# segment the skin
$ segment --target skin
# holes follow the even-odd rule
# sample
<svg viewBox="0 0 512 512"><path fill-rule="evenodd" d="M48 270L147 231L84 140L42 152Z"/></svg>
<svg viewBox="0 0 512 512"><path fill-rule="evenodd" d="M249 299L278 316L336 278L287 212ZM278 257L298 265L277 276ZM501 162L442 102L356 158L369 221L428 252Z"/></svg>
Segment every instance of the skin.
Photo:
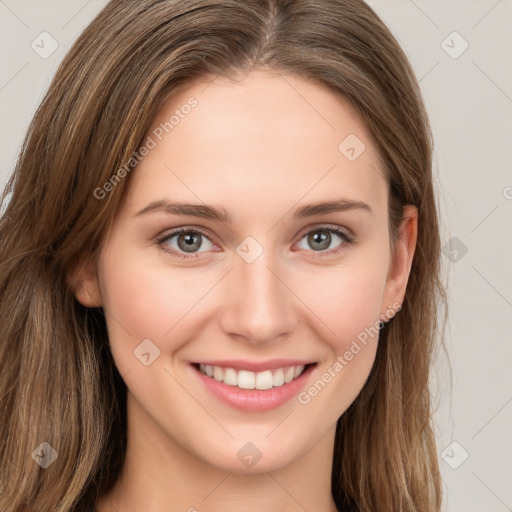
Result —
<svg viewBox="0 0 512 512"><path fill-rule="evenodd" d="M75 295L84 306L104 308L113 358L128 387L128 450L123 472L114 489L100 500L98 511L200 512L336 510L330 491L331 465L336 422L361 391L374 362L378 339L374 337L306 406L293 399L274 410L257 413L235 410L204 390L189 363L209 359L249 359L299 358L318 362L304 389L308 388L346 352L359 334L389 312L391 304L402 304L416 243L417 210L407 205L395 257L391 257L387 209L388 186L366 126L347 100L322 86L299 77L258 70L241 77L237 84L222 78L203 79L175 92L161 109L148 135L193 96L199 103L144 159L132 175L122 204L96 265L90 264L75 276ZM225 209L232 215L232 223L162 212L135 215L150 203L159 199L206 204ZM171 255L154 241L160 234L179 227L199 229L207 234L195 255L181 251L189 260ZM365 202L372 210L355 209L294 220L293 211L302 205L342 198ZM323 233L326 224L353 232L353 245L333 233L326 250L308 240L308 232ZM349 161L337 148L349 134L356 134L367 148L355 161ZM145 367L133 354L143 339L151 339L161 352L151 365ZM250 235L264 252L249 264L235 250ZM249 441L263 454L251 469L243 465L236 453ZM177 235L166 245L180 252Z"/></svg>

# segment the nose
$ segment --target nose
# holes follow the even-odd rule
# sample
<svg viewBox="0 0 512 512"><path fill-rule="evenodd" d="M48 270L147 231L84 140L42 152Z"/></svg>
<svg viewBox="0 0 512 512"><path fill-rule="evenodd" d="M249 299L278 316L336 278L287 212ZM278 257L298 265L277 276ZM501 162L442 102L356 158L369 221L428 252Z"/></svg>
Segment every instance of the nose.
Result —
<svg viewBox="0 0 512 512"><path fill-rule="evenodd" d="M294 330L297 320L293 305L295 298L293 293L286 284L286 277L283 269L272 256L271 251L265 251L254 261L250 263L235 254L234 267L226 278L224 285L224 305L221 309L221 327L228 335L241 337L253 344L259 344L270 343Z"/></svg>

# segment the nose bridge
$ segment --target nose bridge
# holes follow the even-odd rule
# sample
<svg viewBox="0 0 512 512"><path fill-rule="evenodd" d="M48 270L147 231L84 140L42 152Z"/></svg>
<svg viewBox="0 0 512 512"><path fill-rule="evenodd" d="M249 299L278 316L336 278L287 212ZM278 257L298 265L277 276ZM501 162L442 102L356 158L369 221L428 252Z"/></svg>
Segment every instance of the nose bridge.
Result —
<svg viewBox="0 0 512 512"><path fill-rule="evenodd" d="M237 254L234 259L234 266L227 285L225 306L222 318L225 331L232 334L236 334L246 337L253 343L260 343L273 341L277 337L290 331L293 327L292 304L291 300L293 296L281 280L286 282L285 275L281 276L283 267L270 249L265 249L253 239L241 243L237 249Z"/></svg>

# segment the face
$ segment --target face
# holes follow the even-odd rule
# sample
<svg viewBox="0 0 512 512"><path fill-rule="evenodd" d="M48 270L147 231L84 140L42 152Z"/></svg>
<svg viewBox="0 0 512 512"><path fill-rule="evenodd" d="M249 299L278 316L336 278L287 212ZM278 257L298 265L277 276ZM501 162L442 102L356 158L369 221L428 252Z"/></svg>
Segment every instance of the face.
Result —
<svg viewBox="0 0 512 512"><path fill-rule="evenodd" d="M83 305L103 305L113 358L128 388L131 411L147 427L159 432L160 440L200 460L229 471L249 472L248 456L261 456L255 469L269 471L292 463L334 434L336 422L361 391L375 360L379 316L391 316L403 299L415 241L415 210L408 207L395 258L391 258L388 222L388 186L378 162L377 151L362 120L346 100L323 87L296 76L278 76L259 70L243 77L236 83L219 78L198 81L174 93L159 113L148 133L150 149L130 177L130 184L94 270L75 291Z"/></svg>

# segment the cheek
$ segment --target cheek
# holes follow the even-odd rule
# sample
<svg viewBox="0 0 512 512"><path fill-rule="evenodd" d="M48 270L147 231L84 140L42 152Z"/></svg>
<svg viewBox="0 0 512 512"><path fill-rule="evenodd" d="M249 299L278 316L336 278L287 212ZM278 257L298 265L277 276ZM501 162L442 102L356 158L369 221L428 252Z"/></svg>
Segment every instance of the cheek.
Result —
<svg viewBox="0 0 512 512"><path fill-rule="evenodd" d="M144 339L150 339L162 354L172 354L190 339L190 334L199 316L206 316L203 300L219 279L218 274L208 269L179 267L170 268L154 253L149 256L140 253L136 250L117 250L114 243L111 247L101 258L102 294L112 354L121 373L128 370L134 364L134 351Z"/></svg>
<svg viewBox="0 0 512 512"><path fill-rule="evenodd" d="M361 391L374 363L379 337L379 319L387 272L387 259L360 257L358 260L339 267L336 272L316 273L316 278L305 281L300 292L316 317L314 331L325 333L321 339L321 345L324 349L327 344L329 349L316 381L298 397L300 403L307 406L317 414L324 414L328 410L328 420L334 422L350 405Z"/></svg>
<svg viewBox="0 0 512 512"><path fill-rule="evenodd" d="M112 265L106 265L108 276L106 280L104 299L105 306L118 323L134 336L156 337L162 334L166 325L171 320L164 315L164 310L173 311L171 300L173 295L176 302L177 290L171 291L151 272L143 266L136 268L126 264L121 258Z"/></svg>
<svg viewBox="0 0 512 512"><path fill-rule="evenodd" d="M380 276L364 275L366 276L351 275L343 279L337 298L331 302L334 304L332 313L335 320L335 326L334 330L342 334L338 348L338 351L343 351L347 349L347 342L354 339L358 338L362 332L378 323L384 284Z"/></svg>
<svg viewBox="0 0 512 512"><path fill-rule="evenodd" d="M337 354L345 351L351 340L355 339L362 332L378 323L386 281L386 261L358 258L357 262L346 262L337 268L316 270L314 274L304 274L302 280L296 280L296 286L297 294L315 314L319 323L324 325L325 338Z"/></svg>
<svg viewBox="0 0 512 512"><path fill-rule="evenodd" d="M110 250L101 259L102 292L103 302L112 352L118 366L128 368L133 362L133 351L144 339L150 339L162 353L166 349L162 344L162 339L172 340L171 336L164 337L186 312L188 302L187 295L193 294L180 280L170 280L163 277L164 269L158 268L152 263L137 257L136 251L129 254L125 251Z"/></svg>
<svg viewBox="0 0 512 512"><path fill-rule="evenodd" d="M356 275L342 277L335 290L331 291L329 299L324 301L324 308L320 310L323 316L322 320L334 331L322 338L322 345L329 345L329 350L316 375L308 387L301 391L296 398L310 418L322 418L326 424L334 424L359 395L374 365L378 343L380 302L383 286L381 280L366 278ZM311 428L315 428L313 422Z"/></svg>

